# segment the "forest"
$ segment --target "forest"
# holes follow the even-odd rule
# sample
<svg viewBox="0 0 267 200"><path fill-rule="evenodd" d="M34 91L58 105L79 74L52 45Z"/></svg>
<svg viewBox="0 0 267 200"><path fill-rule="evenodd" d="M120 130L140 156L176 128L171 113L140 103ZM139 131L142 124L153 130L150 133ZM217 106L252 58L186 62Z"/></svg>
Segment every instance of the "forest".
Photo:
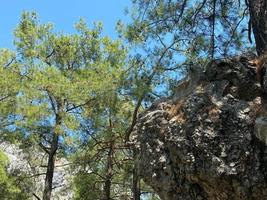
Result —
<svg viewBox="0 0 267 200"><path fill-rule="evenodd" d="M127 21L120 20L112 25L117 31L116 38L103 34L104 24L100 22L89 22L82 18L74 24L75 31L70 33L56 30L57 23L43 22L41 15L34 11L22 11L18 25L14 29L13 40L14 48L0 48L0 200L69 200L195 200L242 200L267 199L267 109L266 105L267 76L265 76L267 55L267 0L132 0L125 14L131 19Z"/></svg>

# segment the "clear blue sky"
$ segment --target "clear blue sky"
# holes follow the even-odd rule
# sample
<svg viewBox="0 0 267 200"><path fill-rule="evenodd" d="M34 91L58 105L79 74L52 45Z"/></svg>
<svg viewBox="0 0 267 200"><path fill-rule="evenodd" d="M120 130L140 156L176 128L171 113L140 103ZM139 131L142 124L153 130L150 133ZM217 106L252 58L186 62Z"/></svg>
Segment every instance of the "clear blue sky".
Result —
<svg viewBox="0 0 267 200"><path fill-rule="evenodd" d="M92 25L93 21L102 21L104 25L104 29L103 34L111 36L112 38L116 38L115 25L118 19L123 19L121 20L126 21L128 17L124 16L124 9L131 6L131 0L6 0L1 2L0 11L0 48L12 48L13 42L13 33L14 29L19 22L20 16L23 11L36 11L38 14L41 22L52 22L55 26L56 30L62 30L67 33L71 32L74 30L73 26L75 22L77 22L79 18L83 18L87 21L88 25Z"/></svg>

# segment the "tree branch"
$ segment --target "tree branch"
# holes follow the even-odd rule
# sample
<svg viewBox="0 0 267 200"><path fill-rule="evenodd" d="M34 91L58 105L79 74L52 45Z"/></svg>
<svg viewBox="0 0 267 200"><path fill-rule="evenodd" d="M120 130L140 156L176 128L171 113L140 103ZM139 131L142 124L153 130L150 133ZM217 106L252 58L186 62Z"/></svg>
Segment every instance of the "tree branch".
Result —
<svg viewBox="0 0 267 200"><path fill-rule="evenodd" d="M129 140L129 139L131 132L132 132L137 120L138 111L144 98L145 94L144 92L143 94L138 100L133 113L132 120L130 127L126 130L125 137L125 142L128 142Z"/></svg>
<svg viewBox="0 0 267 200"><path fill-rule="evenodd" d="M87 102L77 105L73 105L73 107L66 109L66 112L68 112L81 107L86 105L95 100L95 98L93 98L86 101Z"/></svg>
<svg viewBox="0 0 267 200"><path fill-rule="evenodd" d="M32 193L34 197L38 200L41 200L40 196L39 198L35 193Z"/></svg>

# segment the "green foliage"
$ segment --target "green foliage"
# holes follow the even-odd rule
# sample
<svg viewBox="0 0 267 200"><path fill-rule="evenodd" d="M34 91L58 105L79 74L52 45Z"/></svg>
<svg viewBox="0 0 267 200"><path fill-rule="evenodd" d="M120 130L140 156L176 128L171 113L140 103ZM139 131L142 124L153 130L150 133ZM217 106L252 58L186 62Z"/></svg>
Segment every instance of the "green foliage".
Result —
<svg viewBox="0 0 267 200"><path fill-rule="evenodd" d="M124 100L117 93L117 96L108 96L109 103L106 102L102 104L100 109L97 114L98 119L93 121L94 123L92 124L94 132L90 133L91 128L86 124L83 125L84 132L86 132L90 135L90 139L85 146L76 153L73 157L74 168L79 171L77 176L74 179L75 195L76 199L99 199L104 193L103 189L106 181L110 180L112 184L110 190L112 199L129 199L131 194L130 185L131 178L130 177L128 167L131 168L129 151L127 149L123 149L124 143L124 138L123 134L129 122L130 117L128 113L132 108L132 106L129 102ZM107 169L109 161L112 167L111 171ZM112 155L109 160L109 153L112 147ZM108 177L110 171L112 176ZM89 192L92 195L88 195Z"/></svg>
<svg viewBox="0 0 267 200"><path fill-rule="evenodd" d="M186 71L193 67L204 67L210 59L227 56L239 53L245 50L246 52L251 46L247 39L248 10L245 1L217 1L209 0L205 1L197 0L184 0L180 1L170 0L157 0L153 1L141 0L132 0L131 14L132 20L129 24L125 25L120 21L116 27L122 37L126 38L133 50L131 53L133 61L136 62L138 74L136 80L146 80L150 86L148 92L152 99L145 95L145 101L150 101L160 96L169 94L169 85L181 79Z"/></svg>
<svg viewBox="0 0 267 200"><path fill-rule="evenodd" d="M11 129L16 129L15 133L19 133L23 135L21 139L26 149L28 145L39 145L46 153L51 146L54 135L59 136L59 152L66 155L75 150L76 146L86 141L82 131L83 123L92 124L91 128L105 142L109 142L114 136L113 131L123 132L128 123L129 111L132 107L132 102L123 98L119 94L123 89L125 82L126 59L127 51L120 40L112 40L108 37L101 37L102 23L95 23L93 28L89 29L84 20L80 20L75 26L77 31L73 34L55 33L52 24L41 24L36 13L24 12L20 22L15 31L15 43L17 50L17 55L6 50L1 51L0 65L1 79L0 86L4 88L0 93L0 114L8 119L13 115L15 122ZM96 178L82 172L74 179L78 199L89 198L96 199L101 187L93 188L88 195L86 187L93 187L97 184L92 182ZM105 175L105 167L100 163L94 165ZM116 130L110 131L110 119L116 126ZM120 106L126 109L120 111ZM9 97L7 101L5 96ZM105 159L105 150L103 155Z"/></svg>
<svg viewBox="0 0 267 200"><path fill-rule="evenodd" d="M76 25L77 33L71 35L62 33L58 34L54 32L51 24L40 24L36 13L23 13L21 21L15 32L16 39L15 43L21 59L21 65L26 66L20 70L27 73L22 82L16 111L20 118L17 122L17 126L25 128L33 132L43 126L49 126L53 127L53 131L61 136L67 136L67 133L71 131L73 136L74 131L78 130L79 124L79 119L84 116L89 117L94 114L94 110L99 106L99 102L104 103L109 102L109 98L117 89L120 83L120 79L124 71L126 51L119 40L113 41L107 37L100 37L102 26L100 23L95 25L93 29L88 28L84 20L80 20ZM55 126L56 115L60 115L62 119L61 125Z"/></svg>
<svg viewBox="0 0 267 200"><path fill-rule="evenodd" d="M18 185L15 178L7 174L6 168L8 164L8 160L4 153L1 150L0 152L0 199L3 200L15 200L28 199L27 195L23 192L23 191Z"/></svg>
<svg viewBox="0 0 267 200"><path fill-rule="evenodd" d="M75 200L92 200L99 199L101 195L101 186L102 186L98 176L93 174L87 173L80 173L75 176L74 183L76 189L75 190Z"/></svg>
<svg viewBox="0 0 267 200"><path fill-rule="evenodd" d="M132 194L131 190L133 166L132 153L124 143L125 134L136 118L138 113L157 98L169 93L167 85L175 86L177 79L181 78L185 69L197 66L203 66L211 59L236 53L250 46L245 40L245 35L242 31L246 29L248 13L244 3L232 0L228 1L162 0L149 1L145 0L133 0L132 17L132 22L125 27L122 22L118 23L117 29L127 42L132 51L125 48L121 40L112 40L108 37L102 37L102 23L96 23L90 29L82 18L75 24L76 32L71 34L55 31L53 25L41 23L36 13L28 12L23 13L19 24L15 31L15 37L16 53L6 50L0 50L0 124L1 136L4 129L6 133L15 127L17 137L24 141L24 146L39 145L45 150L50 149L53 136L59 136L59 152L71 157L77 174L73 181L76 199L82 199L86 200L102 198L105 187L110 180L110 196L114 199L130 199ZM16 199L21 193L21 189L14 185L16 180L6 174L6 159L0 154L1 163L0 168L0 194L12 195L2 199ZM145 199L158 199L142 181L140 189L146 193Z"/></svg>
<svg viewBox="0 0 267 200"><path fill-rule="evenodd" d="M123 95L130 83L125 81L126 76L126 59L127 51L120 40L113 41L108 37L101 37L102 23L95 24L91 30L82 19L75 25L77 32L72 34L55 33L51 24L41 24L35 13L24 12L21 21L15 32L15 42L19 58L21 79L19 93L16 97L16 126L27 138L23 140L33 145L39 144L45 151L50 148L54 135L60 136L59 151L64 155L76 150L80 146L89 150L84 152L80 150L75 161L78 169L82 166L86 169L90 168L91 172L80 170L74 181L76 199L97 199L103 194L103 177L107 177L107 163L110 144L114 144L114 148L123 144L123 135L129 124L133 103L131 98L127 98ZM114 168L115 172L111 179L117 182L122 182L122 163ZM112 157L122 161L125 157L124 152L115 149ZM90 135L86 135L86 131L94 133L94 137L99 141L97 145ZM112 195L121 187L112 184ZM96 155L102 156L92 163L91 159ZM81 158L89 162L85 164L78 162Z"/></svg>
<svg viewBox="0 0 267 200"><path fill-rule="evenodd" d="M0 94L0 131L5 128L13 122L10 115L13 113L16 105L15 97L19 90L19 73L18 64L15 60L15 55L16 54L6 49L1 49L0 52L0 89L1 87Z"/></svg>

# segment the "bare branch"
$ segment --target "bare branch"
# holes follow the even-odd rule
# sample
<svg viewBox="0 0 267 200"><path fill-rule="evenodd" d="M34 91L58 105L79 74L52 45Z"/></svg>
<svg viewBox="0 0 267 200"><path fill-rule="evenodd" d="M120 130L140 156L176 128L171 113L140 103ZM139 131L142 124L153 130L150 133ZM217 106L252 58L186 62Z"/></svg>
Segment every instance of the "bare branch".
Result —
<svg viewBox="0 0 267 200"><path fill-rule="evenodd" d="M89 104L90 103L96 99L94 98L87 100L86 102L78 105L74 105L73 107L67 109L66 112L72 111L73 110L84 106Z"/></svg>
<svg viewBox="0 0 267 200"><path fill-rule="evenodd" d="M12 95L7 95L5 96L4 96L0 98L0 102L3 101L11 96Z"/></svg>
<svg viewBox="0 0 267 200"><path fill-rule="evenodd" d="M35 193L32 193L34 197L38 200L41 200L40 196L39 198Z"/></svg>
<svg viewBox="0 0 267 200"><path fill-rule="evenodd" d="M43 151L44 150L48 155L50 153L49 148L45 146L40 142L39 145Z"/></svg>
<svg viewBox="0 0 267 200"><path fill-rule="evenodd" d="M131 132L132 132L137 120L138 111L145 96L145 93L143 93L143 94L138 100L133 113L132 120L130 127L126 130L125 137L125 142L128 142L129 140L129 139Z"/></svg>
<svg viewBox="0 0 267 200"><path fill-rule="evenodd" d="M5 68L9 66L14 62L16 58L15 57L11 57L13 58L9 61L11 62L9 62L4 66Z"/></svg>

